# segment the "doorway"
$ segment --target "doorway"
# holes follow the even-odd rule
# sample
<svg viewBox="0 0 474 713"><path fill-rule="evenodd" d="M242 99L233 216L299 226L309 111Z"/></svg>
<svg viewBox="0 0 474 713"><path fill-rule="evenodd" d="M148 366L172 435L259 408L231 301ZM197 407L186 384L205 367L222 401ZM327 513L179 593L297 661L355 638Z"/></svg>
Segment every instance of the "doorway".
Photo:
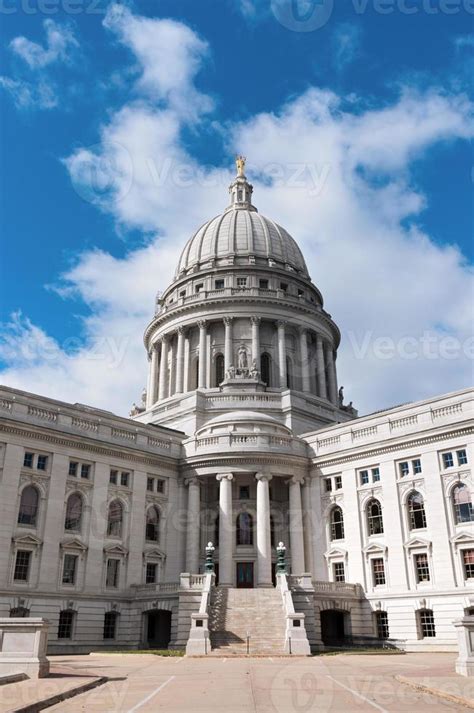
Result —
<svg viewBox="0 0 474 713"><path fill-rule="evenodd" d="M349 643L350 639L348 636L348 627L350 623L349 619L350 615L346 612L339 610L332 609L326 610L320 612L321 628L321 636L323 643L327 646L340 646Z"/></svg>
<svg viewBox="0 0 474 713"><path fill-rule="evenodd" d="M172 615L171 611L165 610L152 610L145 613L145 639L148 647L154 649L167 649L171 638L171 619Z"/></svg>
<svg viewBox="0 0 474 713"><path fill-rule="evenodd" d="M254 588L254 566L253 562L238 562L236 565L236 584L237 588Z"/></svg>

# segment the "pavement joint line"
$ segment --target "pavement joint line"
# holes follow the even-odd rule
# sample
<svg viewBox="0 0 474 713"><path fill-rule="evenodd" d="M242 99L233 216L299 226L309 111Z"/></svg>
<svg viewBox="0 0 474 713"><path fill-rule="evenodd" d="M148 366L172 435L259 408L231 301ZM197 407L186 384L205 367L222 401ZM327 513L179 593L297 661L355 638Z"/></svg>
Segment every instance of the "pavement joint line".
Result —
<svg viewBox="0 0 474 713"><path fill-rule="evenodd" d="M132 708L127 711L127 713L134 713L147 703L156 695L167 686L170 682L176 678L175 676L172 676L168 679Z"/></svg>
<svg viewBox="0 0 474 713"><path fill-rule="evenodd" d="M356 697L362 700L376 709L382 713L389 713L387 709L383 708L361 694L342 683L330 675L326 673L326 677L333 681L337 685L349 692Z"/></svg>
<svg viewBox="0 0 474 713"><path fill-rule="evenodd" d="M474 709L474 702L472 699L468 699L462 696L450 693L444 691L409 679L401 675L396 675L395 679L399 682L415 690L435 696L445 700L459 704L467 708Z"/></svg>

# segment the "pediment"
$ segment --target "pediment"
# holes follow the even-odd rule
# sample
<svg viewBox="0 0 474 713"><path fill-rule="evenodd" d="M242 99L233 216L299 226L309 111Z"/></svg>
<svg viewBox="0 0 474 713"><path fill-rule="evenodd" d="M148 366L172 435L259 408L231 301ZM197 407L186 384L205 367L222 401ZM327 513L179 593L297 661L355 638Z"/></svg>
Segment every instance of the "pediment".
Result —
<svg viewBox="0 0 474 713"><path fill-rule="evenodd" d="M63 549L76 550L84 552L89 548L84 544L77 538L71 538L73 539L64 540L60 543L60 547Z"/></svg>
<svg viewBox="0 0 474 713"><path fill-rule="evenodd" d="M347 556L347 552L346 550L341 548L340 548L335 547L331 548L326 552L324 556L328 559L337 557L341 557L346 558Z"/></svg>
<svg viewBox="0 0 474 713"><path fill-rule="evenodd" d="M104 552L108 555L128 556L128 551L126 548L119 544L114 544L104 547Z"/></svg>
<svg viewBox="0 0 474 713"><path fill-rule="evenodd" d="M373 542L362 549L366 556L372 554L385 554L387 550L387 546L379 543Z"/></svg>
<svg viewBox="0 0 474 713"><path fill-rule="evenodd" d="M404 543L404 547L407 549L418 548L418 547L423 548L431 548L431 541L424 538L418 537L414 537Z"/></svg>
<svg viewBox="0 0 474 713"><path fill-rule="evenodd" d="M166 559L166 555L164 552L157 548L149 548L151 549L146 549L143 554L144 558L149 558L162 559L162 560Z"/></svg>
<svg viewBox="0 0 474 713"><path fill-rule="evenodd" d="M461 532L451 538L451 542L456 545L468 544L472 544L474 540L474 533Z"/></svg>
<svg viewBox="0 0 474 713"><path fill-rule="evenodd" d="M35 535L29 533L24 535L20 535L13 538L13 541L18 545L27 545L36 547L42 545L42 540Z"/></svg>

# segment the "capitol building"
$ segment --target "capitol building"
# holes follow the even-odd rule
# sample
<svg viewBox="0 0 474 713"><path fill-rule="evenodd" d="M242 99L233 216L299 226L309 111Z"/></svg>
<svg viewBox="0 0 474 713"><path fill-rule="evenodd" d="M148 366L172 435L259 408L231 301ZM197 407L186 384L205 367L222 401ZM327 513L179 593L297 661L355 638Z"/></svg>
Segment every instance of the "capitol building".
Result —
<svg viewBox="0 0 474 713"><path fill-rule="evenodd" d="M7 387L0 387L0 616L46 617L50 622L49 653L76 653L115 648L185 648L190 654L275 653L308 653L345 645L389 645L411 650L456 650L454 620L474 611L474 526L472 462L474 392L468 389L360 417L338 384L337 355L341 335L309 274L303 254L289 232L256 210L243 159L239 157L227 209L200 227L184 247L171 285L161 294L144 338L149 370L141 404L126 418L87 405L66 403Z"/></svg>

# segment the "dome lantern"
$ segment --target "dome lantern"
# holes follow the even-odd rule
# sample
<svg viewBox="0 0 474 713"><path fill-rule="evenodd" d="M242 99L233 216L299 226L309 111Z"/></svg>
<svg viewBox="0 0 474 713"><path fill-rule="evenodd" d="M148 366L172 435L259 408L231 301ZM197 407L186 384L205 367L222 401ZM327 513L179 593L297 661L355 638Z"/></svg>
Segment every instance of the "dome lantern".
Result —
<svg viewBox="0 0 474 713"><path fill-rule="evenodd" d="M253 186L246 180L245 171L246 158L241 155L236 157L237 176L229 188L229 193L231 197L231 202L226 211L241 209L257 212L257 209L252 205L251 198L252 200Z"/></svg>

